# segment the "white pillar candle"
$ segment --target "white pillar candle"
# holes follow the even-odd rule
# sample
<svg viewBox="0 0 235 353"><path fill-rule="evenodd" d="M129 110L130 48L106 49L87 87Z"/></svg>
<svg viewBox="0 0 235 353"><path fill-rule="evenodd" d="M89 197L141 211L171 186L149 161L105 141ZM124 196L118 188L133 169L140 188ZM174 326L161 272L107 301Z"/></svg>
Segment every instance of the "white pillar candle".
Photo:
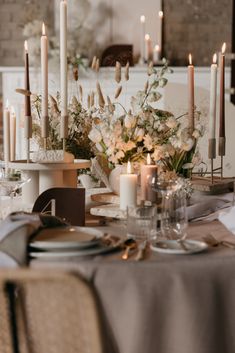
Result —
<svg viewBox="0 0 235 353"><path fill-rule="evenodd" d="M11 161L15 161L16 157L16 116L15 111L13 107L11 107L10 122L10 159Z"/></svg>
<svg viewBox="0 0 235 353"><path fill-rule="evenodd" d="M211 72L210 91L210 100L209 119L209 139L215 139L215 138L216 132L215 134L216 126L216 106L217 86L217 65L216 60L217 62L217 58L216 54L214 54L213 59L213 63L211 66Z"/></svg>
<svg viewBox="0 0 235 353"><path fill-rule="evenodd" d="M144 64L145 54L145 24L146 20L144 15L143 14L140 18L141 26L140 44L140 63Z"/></svg>
<svg viewBox="0 0 235 353"><path fill-rule="evenodd" d="M41 82L42 104L42 118L41 135L44 139L48 137L48 38L47 38L45 25L43 22L42 26L41 47Z"/></svg>
<svg viewBox="0 0 235 353"><path fill-rule="evenodd" d="M6 170L8 168L8 164L10 160L10 114L9 103L7 99L6 105L4 111L4 123L3 127L4 133L3 139L4 137L4 158Z"/></svg>
<svg viewBox="0 0 235 353"><path fill-rule="evenodd" d="M154 46L153 55L153 63L156 64L159 62L160 58L160 47L158 44Z"/></svg>
<svg viewBox="0 0 235 353"><path fill-rule="evenodd" d="M159 26L159 30L158 41L160 50L159 55L160 59L162 55L162 48L163 42L162 38L163 28L163 11L159 11L158 15L160 23Z"/></svg>
<svg viewBox="0 0 235 353"><path fill-rule="evenodd" d="M120 209L125 211L127 207L132 206L136 206L137 200L137 175L131 173L131 164L128 160L127 169L127 174L121 174L120 177Z"/></svg>
<svg viewBox="0 0 235 353"><path fill-rule="evenodd" d="M64 120L65 120L64 117L67 117L67 112L68 114L67 107L68 96L67 89L68 91L67 72L67 4L66 0L62 0L60 4L60 76L61 110L61 114L62 118L61 125L61 138L66 138L67 136L67 125Z"/></svg>
<svg viewBox="0 0 235 353"><path fill-rule="evenodd" d="M192 64L192 56L193 55L189 54L189 58L188 75L188 122L189 130L192 134L194 130L194 67Z"/></svg>
<svg viewBox="0 0 235 353"><path fill-rule="evenodd" d="M145 165L141 165L141 200L154 201L155 201L155 193L152 191L150 183L151 183L151 179L157 174L157 166L153 164L151 164L151 158L149 153L148 152L147 159L147 164Z"/></svg>

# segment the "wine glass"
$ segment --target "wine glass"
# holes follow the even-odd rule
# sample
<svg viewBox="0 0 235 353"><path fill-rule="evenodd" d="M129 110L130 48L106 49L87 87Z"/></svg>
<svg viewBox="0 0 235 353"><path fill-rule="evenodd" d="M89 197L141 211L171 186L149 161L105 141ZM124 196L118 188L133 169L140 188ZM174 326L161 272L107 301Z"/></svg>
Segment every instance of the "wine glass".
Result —
<svg viewBox="0 0 235 353"><path fill-rule="evenodd" d="M0 171L0 187L3 191L3 195L10 197L10 211L11 213L14 209L14 204L15 204L14 200L17 195L17 192L27 183L32 179L23 177L17 174L9 174L3 171Z"/></svg>

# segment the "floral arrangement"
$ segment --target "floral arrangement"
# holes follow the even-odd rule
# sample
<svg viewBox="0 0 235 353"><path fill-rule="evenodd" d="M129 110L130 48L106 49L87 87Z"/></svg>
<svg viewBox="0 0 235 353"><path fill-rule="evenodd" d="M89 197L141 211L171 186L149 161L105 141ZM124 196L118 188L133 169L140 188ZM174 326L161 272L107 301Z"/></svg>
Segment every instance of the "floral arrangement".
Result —
<svg viewBox="0 0 235 353"><path fill-rule="evenodd" d="M74 155L75 158L82 158L89 159L93 156L92 149L92 145L90 140L88 137L92 124L91 116L89 114L87 110L82 107L82 103L74 96L71 101L68 108L69 123L68 130L68 137L66 140L66 150ZM60 136L60 122L61 118L60 105L60 97L58 93L56 97L49 96L49 136L47 140L47 149L62 149L62 142ZM36 145L42 148L43 146L43 140L41 137L41 96L37 95L32 95L33 119L33 138Z"/></svg>
<svg viewBox="0 0 235 353"><path fill-rule="evenodd" d="M185 174L185 170L192 170L195 164L200 163L200 157L196 148L198 139L204 134L204 128L200 122L200 112L195 111L195 130L191 134L187 121L187 113L176 118L171 112L161 110L156 107L157 103L162 97L160 90L166 85L168 81L164 74L173 72L168 66L167 61L164 61L164 66L158 69L154 68L151 62L148 68L148 79L143 89L137 92L135 96L131 98L131 109L127 111L116 99L113 103L108 96L106 103L99 84L98 83L97 89L99 97L99 107L95 108L91 111L92 121L92 126L89 137L94 144L95 154L100 154L107 159L111 168L118 164L123 164L129 161L140 163L146 160L147 153L150 153L152 160L162 166L163 169L175 171L176 173ZM118 83L120 82L121 74L121 67L117 63L115 76ZM122 90L122 86L118 86L114 99L118 98ZM125 78L129 80L129 67L125 67ZM120 105L122 110L120 114Z"/></svg>

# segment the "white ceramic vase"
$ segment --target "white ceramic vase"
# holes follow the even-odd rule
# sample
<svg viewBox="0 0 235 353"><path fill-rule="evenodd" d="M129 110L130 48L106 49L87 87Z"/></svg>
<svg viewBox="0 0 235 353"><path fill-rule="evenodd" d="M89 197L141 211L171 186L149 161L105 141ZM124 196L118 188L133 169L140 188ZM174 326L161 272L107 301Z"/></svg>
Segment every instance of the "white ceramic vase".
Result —
<svg viewBox="0 0 235 353"><path fill-rule="evenodd" d="M109 180L110 186L112 190L115 194L119 195L120 191L120 174L125 173L126 171L126 165L116 165L114 169L111 172L109 176Z"/></svg>

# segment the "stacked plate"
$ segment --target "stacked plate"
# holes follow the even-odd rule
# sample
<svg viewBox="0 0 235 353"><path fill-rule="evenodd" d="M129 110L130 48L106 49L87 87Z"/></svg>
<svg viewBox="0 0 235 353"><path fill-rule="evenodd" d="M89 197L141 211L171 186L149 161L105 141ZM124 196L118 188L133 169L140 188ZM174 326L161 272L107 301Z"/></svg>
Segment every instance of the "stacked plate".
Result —
<svg viewBox="0 0 235 353"><path fill-rule="evenodd" d="M101 231L94 228L84 227L62 227L58 228L49 228L42 231L29 245L29 253L30 257L37 258L50 258L84 256L89 256L107 253L113 251L120 246L117 244L111 245L103 241L104 233Z"/></svg>

